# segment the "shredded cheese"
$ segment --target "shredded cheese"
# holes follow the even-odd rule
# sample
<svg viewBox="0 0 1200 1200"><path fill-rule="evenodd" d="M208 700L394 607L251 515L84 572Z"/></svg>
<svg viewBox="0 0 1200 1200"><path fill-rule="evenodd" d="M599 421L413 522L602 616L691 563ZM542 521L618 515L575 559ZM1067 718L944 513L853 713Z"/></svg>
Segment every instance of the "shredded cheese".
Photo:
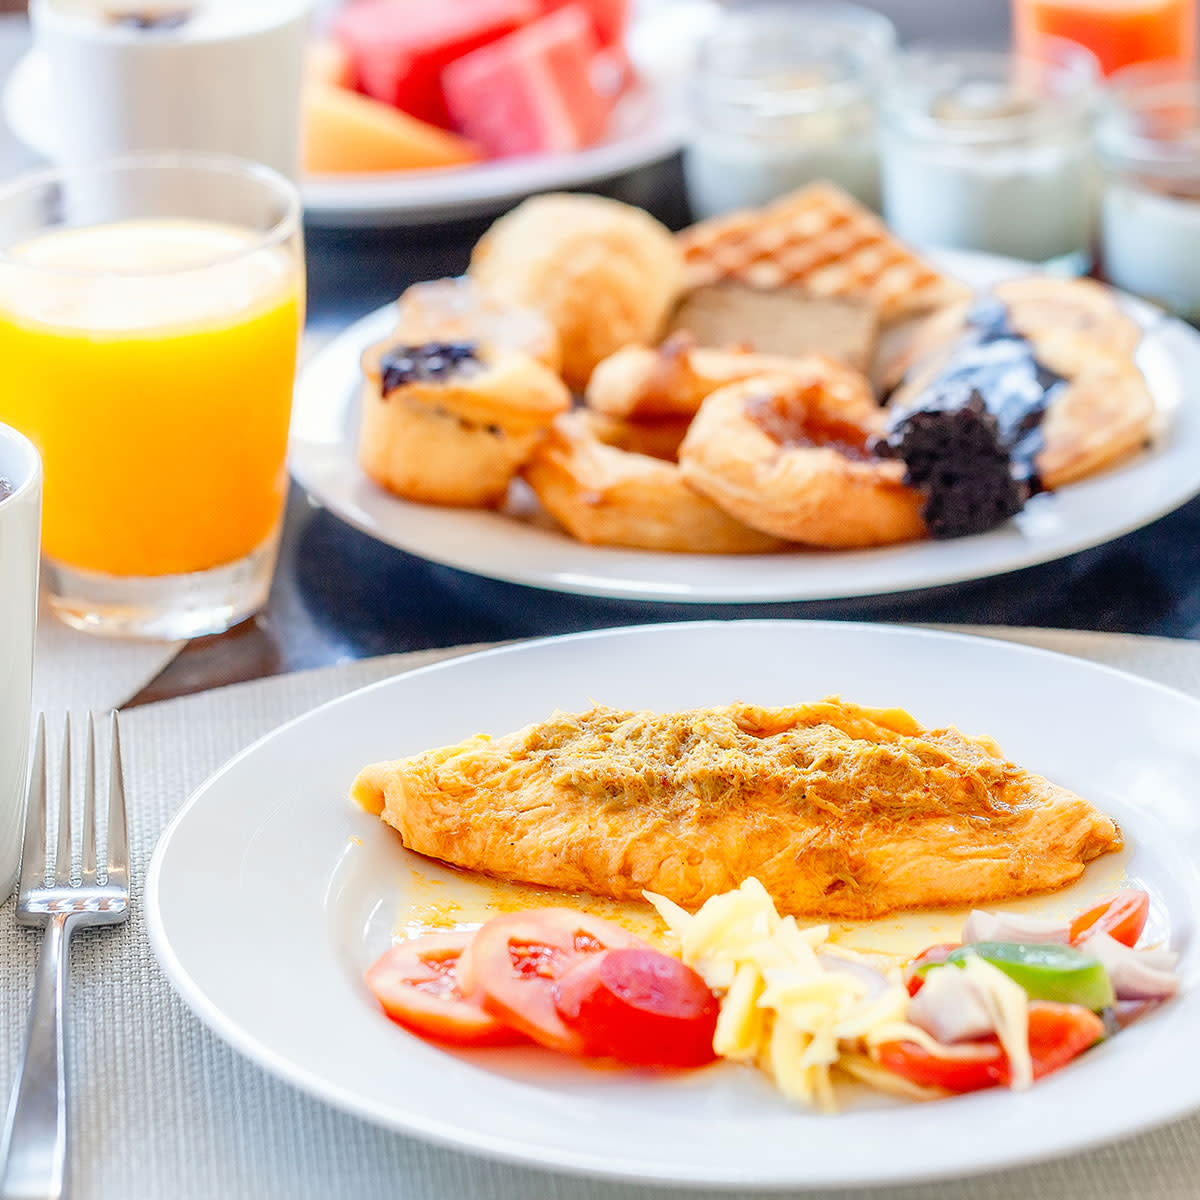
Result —
<svg viewBox="0 0 1200 1200"><path fill-rule="evenodd" d="M864 1048L888 1040L932 1040L904 1020L909 995L895 971L880 989L853 971L838 970L831 960L862 961L850 951L828 945L829 926L799 927L794 917L780 917L766 889L755 879L748 879L735 891L712 897L693 915L661 896L645 893L679 943L680 955L722 999L714 1040L714 1052L726 1058L759 1064L789 1098L829 1112L836 1109L832 1072L842 1063L853 1061L860 1075Z"/></svg>

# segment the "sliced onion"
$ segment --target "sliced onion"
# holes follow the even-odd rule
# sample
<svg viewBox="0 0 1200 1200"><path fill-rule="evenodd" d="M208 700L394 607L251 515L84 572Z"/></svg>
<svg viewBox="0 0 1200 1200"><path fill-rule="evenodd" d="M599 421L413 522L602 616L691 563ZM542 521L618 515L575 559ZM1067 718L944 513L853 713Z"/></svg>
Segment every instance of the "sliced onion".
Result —
<svg viewBox="0 0 1200 1200"><path fill-rule="evenodd" d="M818 953L817 956L823 968L832 972L840 973L857 980L867 987L863 997L865 1001L873 1000L890 986L888 980L884 974L865 963L828 953Z"/></svg>
<svg viewBox="0 0 1200 1200"><path fill-rule="evenodd" d="M1173 952L1165 950L1138 950L1125 946L1106 933L1100 932L1089 936L1078 946L1082 951L1095 957L1105 967L1118 1001L1156 1000L1169 998L1179 990L1179 977L1173 972L1178 956Z"/></svg>
<svg viewBox="0 0 1200 1200"><path fill-rule="evenodd" d="M910 1022L929 1033L938 1041L947 1044L978 1038L995 1032L995 1024L978 986L964 971L953 968L935 968L926 973L924 985L909 1004L907 1016Z"/></svg>
<svg viewBox="0 0 1200 1200"><path fill-rule="evenodd" d="M965 923L962 934L963 944L983 942L1034 943L1053 943L1070 944L1070 928L1069 923L1014 913L991 913L981 910L973 910Z"/></svg>

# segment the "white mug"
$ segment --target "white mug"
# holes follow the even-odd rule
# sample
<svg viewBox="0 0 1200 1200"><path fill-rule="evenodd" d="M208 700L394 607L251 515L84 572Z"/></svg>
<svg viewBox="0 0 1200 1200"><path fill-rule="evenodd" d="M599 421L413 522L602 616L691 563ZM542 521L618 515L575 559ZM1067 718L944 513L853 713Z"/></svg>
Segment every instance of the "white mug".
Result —
<svg viewBox="0 0 1200 1200"><path fill-rule="evenodd" d="M312 0L148 0L136 7L122 0L32 0L29 6L35 45L48 61L56 111L58 156L65 165L78 165L116 156L168 150L217 152L264 164L295 180L300 170L300 101L304 57ZM155 26L154 13L169 17Z"/></svg>
<svg viewBox="0 0 1200 1200"><path fill-rule="evenodd" d="M11 428L0 424L0 901L8 896L14 884L20 858L29 739L33 652L36 619L42 476L40 459L31 442Z"/></svg>

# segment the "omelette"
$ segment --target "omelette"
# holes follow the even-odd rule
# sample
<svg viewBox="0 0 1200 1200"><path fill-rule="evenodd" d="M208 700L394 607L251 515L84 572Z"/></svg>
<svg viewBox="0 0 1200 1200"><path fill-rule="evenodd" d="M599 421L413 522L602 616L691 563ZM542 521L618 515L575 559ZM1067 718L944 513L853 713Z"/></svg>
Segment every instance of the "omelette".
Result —
<svg viewBox="0 0 1200 1200"><path fill-rule="evenodd" d="M743 703L677 712L626 711L600 706L581 713L556 712L548 719L502 736L477 735L461 743L365 767L353 783L352 798L392 826L408 849L460 867L515 881L621 899L638 898L648 889L691 909L753 877L762 882L781 912L817 918L872 918L906 908L977 904L1060 888L1079 877L1086 863L1123 845L1118 826L1083 798L1007 760L992 740L949 729L927 729L903 710L860 707L835 698L797 706L766 707Z"/></svg>

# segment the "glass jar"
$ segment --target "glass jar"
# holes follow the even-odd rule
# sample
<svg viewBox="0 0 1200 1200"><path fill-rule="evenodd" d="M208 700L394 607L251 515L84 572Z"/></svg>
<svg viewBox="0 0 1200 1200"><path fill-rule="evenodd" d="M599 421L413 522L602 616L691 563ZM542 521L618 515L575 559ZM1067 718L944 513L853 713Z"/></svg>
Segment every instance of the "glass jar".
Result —
<svg viewBox="0 0 1200 1200"><path fill-rule="evenodd" d="M828 178L874 208L879 198L875 103L878 87L895 45L895 28L883 15L846 3L807 4L775 3L726 12L700 44L689 89L691 128L683 158L690 206L697 218L765 203L814 180Z"/></svg>
<svg viewBox="0 0 1200 1200"><path fill-rule="evenodd" d="M1094 219L1093 152L1090 127L1097 93L1098 65L1089 51L1069 43L1046 39L1037 56L917 49L905 53L896 63L882 99L882 180L884 217L900 237L919 244L983 251L1084 272L1090 264Z"/></svg>
<svg viewBox="0 0 1200 1200"><path fill-rule="evenodd" d="M1114 285L1153 300L1188 320L1200 320L1200 81L1184 67L1159 65L1131 67L1112 76L1098 122L1097 141L1104 174L1101 210L1101 256L1105 275Z"/></svg>

